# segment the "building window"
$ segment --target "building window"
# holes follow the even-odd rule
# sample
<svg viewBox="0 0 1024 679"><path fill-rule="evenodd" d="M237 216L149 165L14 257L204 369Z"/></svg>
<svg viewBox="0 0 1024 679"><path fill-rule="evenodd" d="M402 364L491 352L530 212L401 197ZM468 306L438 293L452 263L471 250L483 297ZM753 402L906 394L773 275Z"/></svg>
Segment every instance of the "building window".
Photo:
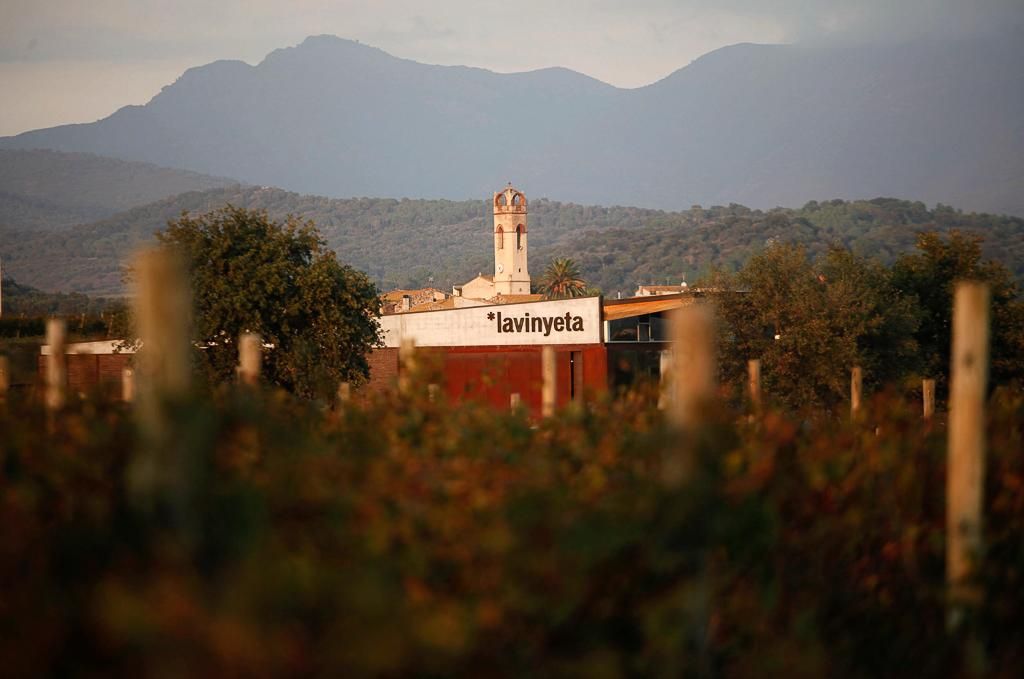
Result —
<svg viewBox="0 0 1024 679"><path fill-rule="evenodd" d="M671 341L669 321L660 313L655 313L609 321L607 342L627 342L631 343L664 342Z"/></svg>
<svg viewBox="0 0 1024 679"><path fill-rule="evenodd" d="M503 230L501 226L498 226L496 233L496 246L499 250L503 249Z"/></svg>
<svg viewBox="0 0 1024 679"><path fill-rule="evenodd" d="M519 224L516 228L516 245L518 250L522 250L523 248L522 238L523 234L523 225Z"/></svg>

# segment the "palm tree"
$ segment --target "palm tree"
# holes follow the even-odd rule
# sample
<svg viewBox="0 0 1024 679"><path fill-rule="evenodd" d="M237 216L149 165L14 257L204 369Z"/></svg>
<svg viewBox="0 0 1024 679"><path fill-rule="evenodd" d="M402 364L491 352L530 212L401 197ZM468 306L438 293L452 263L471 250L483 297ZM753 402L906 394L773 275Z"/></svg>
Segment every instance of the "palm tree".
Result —
<svg viewBox="0 0 1024 679"><path fill-rule="evenodd" d="M587 284L581 279L577 264L570 258L556 258L547 267L539 283L540 290L547 299L560 299L582 297L587 294Z"/></svg>

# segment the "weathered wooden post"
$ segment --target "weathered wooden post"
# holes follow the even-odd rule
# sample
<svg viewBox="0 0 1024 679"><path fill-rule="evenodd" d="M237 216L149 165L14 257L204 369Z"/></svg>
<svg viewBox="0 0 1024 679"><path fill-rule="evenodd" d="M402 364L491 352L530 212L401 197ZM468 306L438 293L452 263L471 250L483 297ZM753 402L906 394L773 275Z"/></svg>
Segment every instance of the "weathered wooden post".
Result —
<svg viewBox="0 0 1024 679"><path fill-rule="evenodd" d="M667 487L678 488L692 479L697 469L697 440L691 433L700 426L705 409L715 396L717 365L714 309L706 304L693 304L677 311L672 318L674 343L673 362L673 400L670 411L671 420L680 431L679 446L663 462L662 481ZM709 635L712 586L709 571L709 555L705 552L698 555L699 563L695 585L694 614L699 621L698 652L698 673L704 675L711 674Z"/></svg>
<svg viewBox="0 0 1024 679"><path fill-rule="evenodd" d="M262 359L262 339L258 333L243 333L239 339L239 359L238 372L239 382L245 385L254 386L258 384L261 375Z"/></svg>
<svg viewBox="0 0 1024 679"><path fill-rule="evenodd" d="M337 393L337 402L340 408L346 406L351 400L351 384L348 382L340 382Z"/></svg>
<svg viewBox="0 0 1024 679"><path fill-rule="evenodd" d="M49 318L46 325L46 340L49 350L45 365L45 395L44 399L46 408L50 413L54 413L62 408L65 403L66 383L67 379L66 364L66 325L63 319Z"/></svg>
<svg viewBox="0 0 1024 679"><path fill-rule="evenodd" d="M754 412L760 412L762 403L761 392L761 361L758 359L750 359L747 364L748 370L748 379L747 390L751 406Z"/></svg>
<svg viewBox="0 0 1024 679"><path fill-rule="evenodd" d="M177 428L173 418L173 403L182 401L189 392L191 381L190 341L191 307L190 288L182 261L166 250L152 250L139 254L134 263L136 293L134 303L135 315L141 346L136 356L135 371L137 394L137 417L143 442L128 472L130 490L141 501L149 503L161 492L172 494L178 516L182 517L188 512L185 494L187 490L188 461L183 459L189 452L180 442L176 442Z"/></svg>
<svg viewBox="0 0 1024 679"><path fill-rule="evenodd" d="M863 372L861 366L854 366L851 371L851 417L856 418L859 414L861 410L862 398Z"/></svg>
<svg viewBox="0 0 1024 679"><path fill-rule="evenodd" d="M673 402L671 412L673 422L680 427L691 427L699 423L702 407L713 398L716 384L715 330L712 310L707 305L695 304L679 310L674 318Z"/></svg>
<svg viewBox="0 0 1024 679"><path fill-rule="evenodd" d="M555 412L557 389L557 371L556 356L554 348L550 346L544 346L541 353L542 369L542 416L546 418L553 416Z"/></svg>
<svg viewBox="0 0 1024 679"><path fill-rule="evenodd" d="M136 283L135 312L141 344L137 357L140 399L150 400L160 394L166 397L180 397L188 392L191 381L189 328L191 321L191 297L188 282L181 262L173 254L160 250L141 253L135 261Z"/></svg>
<svg viewBox="0 0 1024 679"><path fill-rule="evenodd" d="M670 350L662 350L659 355L659 386L658 409L663 410L669 407L669 403L672 395L672 354Z"/></svg>
<svg viewBox="0 0 1024 679"><path fill-rule="evenodd" d="M132 403L135 399L135 381L134 372L132 368L127 367L122 370L122 400L127 403Z"/></svg>
<svg viewBox="0 0 1024 679"><path fill-rule="evenodd" d="M510 394L510 408L513 413L519 410L521 406L521 393L515 392Z"/></svg>
<svg viewBox="0 0 1024 679"><path fill-rule="evenodd" d="M402 339L399 349L399 367L398 384L399 392L407 395L411 393L417 368L416 353L416 344L414 339L406 337Z"/></svg>
<svg viewBox="0 0 1024 679"><path fill-rule="evenodd" d="M982 553L982 511L985 463L984 410L987 382L989 327L989 286L976 282L962 282L957 285L954 298L949 409L947 486L947 544L946 563L950 605L947 621L951 628L957 627L962 620L966 609L976 604L981 596L973 581Z"/></svg>
<svg viewBox="0 0 1024 679"><path fill-rule="evenodd" d="M934 416L935 406L935 379L923 379L922 384L923 414L924 419L929 420Z"/></svg>
<svg viewBox="0 0 1024 679"><path fill-rule="evenodd" d="M7 398L10 387L10 374L9 361L6 356L0 356L0 404L6 403Z"/></svg>

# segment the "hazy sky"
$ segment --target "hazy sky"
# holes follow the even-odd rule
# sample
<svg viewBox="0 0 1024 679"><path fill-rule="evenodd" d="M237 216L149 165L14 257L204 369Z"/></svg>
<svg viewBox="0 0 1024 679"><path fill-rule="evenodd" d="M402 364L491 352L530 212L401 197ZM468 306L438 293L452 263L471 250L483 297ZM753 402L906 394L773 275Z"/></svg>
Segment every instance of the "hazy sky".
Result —
<svg viewBox="0 0 1024 679"><path fill-rule="evenodd" d="M187 68L219 59L240 59L255 65L271 50L296 44L307 36L326 33L359 40L399 56L429 63L471 65L507 72L562 65L625 88L651 83L713 49L738 42L852 42L974 35L996 27L1023 26L1024 0L599 0L526 0L500 2L489 0L279 0L0 0L0 136L68 122L88 122L106 116L125 104L143 104Z"/></svg>

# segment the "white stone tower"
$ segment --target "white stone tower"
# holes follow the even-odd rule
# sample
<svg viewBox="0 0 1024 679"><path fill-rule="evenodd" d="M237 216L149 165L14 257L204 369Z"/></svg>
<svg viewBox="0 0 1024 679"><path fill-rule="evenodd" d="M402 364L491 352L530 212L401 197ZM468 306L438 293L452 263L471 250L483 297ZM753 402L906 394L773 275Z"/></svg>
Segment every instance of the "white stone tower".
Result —
<svg viewBox="0 0 1024 679"><path fill-rule="evenodd" d="M525 196L510 184L505 190L494 194L494 246L495 268L493 280L495 288L495 294L508 295L530 294L530 277L527 265L528 248L527 225L527 202Z"/></svg>

